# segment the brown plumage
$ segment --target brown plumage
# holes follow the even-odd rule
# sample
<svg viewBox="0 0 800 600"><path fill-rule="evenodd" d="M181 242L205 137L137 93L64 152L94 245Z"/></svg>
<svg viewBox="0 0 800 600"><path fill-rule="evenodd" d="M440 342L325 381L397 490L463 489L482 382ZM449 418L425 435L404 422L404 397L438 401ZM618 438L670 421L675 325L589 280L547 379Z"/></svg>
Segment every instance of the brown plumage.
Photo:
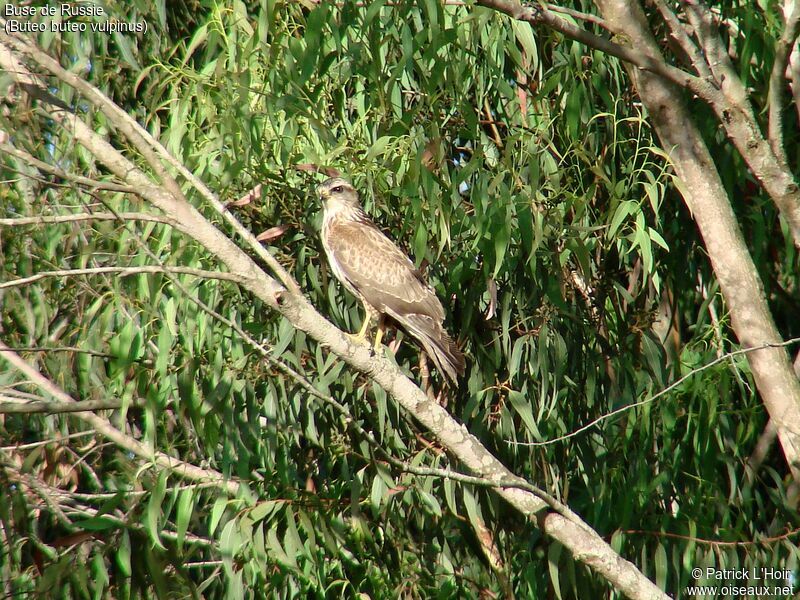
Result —
<svg viewBox="0 0 800 600"><path fill-rule="evenodd" d="M444 311L432 288L426 283L421 273L401 250L375 226L360 206L357 191L343 178L331 178L317 186L317 192L324 204L322 242L334 275L363 303L367 314L359 338L364 338L371 318L379 318L379 330L376 336L376 349L380 343L382 315L389 315L411 335L418 340L441 372L455 382L458 375L463 375L465 367L464 356L443 328Z"/></svg>

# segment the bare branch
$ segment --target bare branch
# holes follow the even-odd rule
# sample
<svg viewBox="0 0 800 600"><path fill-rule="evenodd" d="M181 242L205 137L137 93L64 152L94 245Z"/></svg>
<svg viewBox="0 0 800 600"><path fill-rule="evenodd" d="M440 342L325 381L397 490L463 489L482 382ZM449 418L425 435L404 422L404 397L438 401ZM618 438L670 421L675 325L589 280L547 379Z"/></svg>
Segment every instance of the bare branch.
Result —
<svg viewBox="0 0 800 600"><path fill-rule="evenodd" d="M683 23L682 23L664 0L652 0L670 30L670 36L686 56L691 65L702 78L710 79L712 75L707 62L700 50L690 38Z"/></svg>
<svg viewBox="0 0 800 600"><path fill-rule="evenodd" d="M35 401L21 402L14 398L0 394L0 414L15 414L38 413L52 414L115 409L121 408L124 404L121 399L107 400L87 400L70 403L47 401ZM144 400L136 399L128 403L129 406L139 408L144 406Z"/></svg>
<svg viewBox="0 0 800 600"><path fill-rule="evenodd" d="M723 97L711 104L719 115L722 110L739 111L746 118L754 136L761 137L761 133L756 120L745 88L723 44L719 34L716 18L704 3L700 0L685 0L686 14L692 26L705 55L706 62L722 92Z"/></svg>
<svg viewBox="0 0 800 600"><path fill-rule="evenodd" d="M154 215L146 213L132 212L118 213L118 214L103 212L101 213L86 213L44 216L21 217L9 218L0 218L0 226L8 226L12 227L28 225L90 221L96 220L100 221L111 220L139 221L164 223L173 226L176 224L174 219L167 216Z"/></svg>
<svg viewBox="0 0 800 600"><path fill-rule="evenodd" d="M769 82L769 107L768 138L773 151L782 164L787 164L787 159L783 145L783 118L784 102L783 98L786 81L785 74L791 52L797 40L800 29L800 1L785 2L785 26L781 36L775 45L775 56Z"/></svg>
<svg viewBox="0 0 800 600"><path fill-rule="evenodd" d="M702 0L685 0L686 13L695 34L706 56L706 61L719 84L727 83L740 85L743 90L735 69L719 34L719 22L722 16L714 13ZM724 81L728 78L732 78L732 81Z"/></svg>
<svg viewBox="0 0 800 600"><path fill-rule="evenodd" d="M128 186L107 182L100 181L74 174L66 172L59 168L39 160L30 154L7 143L0 143L0 151L20 159L34 166L40 170L47 172L63 179L69 180L95 189L99 189L129 193L135 193L134 189Z"/></svg>
<svg viewBox="0 0 800 600"><path fill-rule="evenodd" d="M150 265L135 267L98 267L90 268L57 270L40 272L30 276L0 283L0 289L23 286L49 277L68 277L99 274L114 273L123 277L140 274L164 273L185 274L207 279L225 280L240 283L242 278L232 273L218 272L186 267Z"/></svg>
<svg viewBox="0 0 800 600"><path fill-rule="evenodd" d="M68 444L70 440L85 437L95 436L97 434L93 429L60 436L56 438L50 438L24 444L18 444L6 446L0 446L0 451L14 451L30 449L53 444Z"/></svg>
<svg viewBox="0 0 800 600"><path fill-rule="evenodd" d="M666 532L635 530L623 530L618 532L624 534L633 534L646 535L683 540L699 544L712 546L716 548L721 547L737 547L768 546L800 534L800 528L796 528L787 531L780 535L745 541L724 541L707 539L684 535Z"/></svg>
<svg viewBox="0 0 800 600"><path fill-rule="evenodd" d="M716 17L701 0L685 0L687 15L706 54L709 65L722 92L722 97L710 102L728 136L763 187L773 200L789 224L795 246L800 248L800 188L788 165L782 145L783 134L776 129L782 127L782 105L770 105L770 114L767 138L762 132L746 89L738 74L718 33ZM771 79L770 88L770 103L775 97L777 102L782 103L781 93L773 92ZM797 38L797 22L791 28ZM787 32L792 33L787 22ZM784 71L786 59L782 59Z"/></svg>

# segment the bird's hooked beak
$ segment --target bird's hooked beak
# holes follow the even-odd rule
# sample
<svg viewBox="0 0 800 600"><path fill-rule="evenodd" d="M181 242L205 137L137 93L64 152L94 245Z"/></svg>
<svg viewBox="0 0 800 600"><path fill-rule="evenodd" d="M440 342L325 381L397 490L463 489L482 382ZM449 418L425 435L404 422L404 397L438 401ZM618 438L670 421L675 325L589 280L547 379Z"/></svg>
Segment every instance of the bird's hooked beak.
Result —
<svg viewBox="0 0 800 600"><path fill-rule="evenodd" d="M329 190L328 190L321 184L317 186L316 187L316 193L319 199L323 200L327 200L330 195Z"/></svg>

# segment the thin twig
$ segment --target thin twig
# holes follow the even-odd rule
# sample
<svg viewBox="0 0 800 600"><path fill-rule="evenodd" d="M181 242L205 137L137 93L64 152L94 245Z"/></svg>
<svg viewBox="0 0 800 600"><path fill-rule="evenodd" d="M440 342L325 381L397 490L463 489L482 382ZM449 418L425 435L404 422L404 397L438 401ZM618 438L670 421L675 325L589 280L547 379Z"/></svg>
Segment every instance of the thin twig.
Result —
<svg viewBox="0 0 800 600"><path fill-rule="evenodd" d="M78 269L69 269L40 272L30 276L0 283L0 289L23 286L49 277L68 277L88 275L114 273L123 277L140 274L169 273L191 275L206 279L224 280L240 283L241 279L238 275L231 273L212 271L186 267L170 266L147 265L136 267L98 267Z"/></svg>
<svg viewBox="0 0 800 600"><path fill-rule="evenodd" d="M87 400L70 403L47 401L35 401L21 402L8 396L0 395L0 414L14 414L37 413L53 414L114 409L122 408L124 402L120 399L104 400ZM146 403L141 399L134 399L127 403L129 407L142 408Z"/></svg>
<svg viewBox="0 0 800 600"><path fill-rule="evenodd" d="M6 218L0 218L0 226L9 226L13 227L18 226L73 222L90 221L116 220L118 217L112 213L105 212L101 213L87 213L41 216ZM126 212L124 213L119 213L119 217L125 220L136 221L157 222L175 226L175 220L167 216L155 215L146 213L132 212Z"/></svg>
<svg viewBox="0 0 800 600"><path fill-rule="evenodd" d="M70 440L82 437L96 436L97 432L92 429L65 435L54 438L47 439L29 443L6 446L0 446L0 451L7 451L5 452L33 449L51 444L64 444L69 442Z"/></svg>
<svg viewBox="0 0 800 600"><path fill-rule="evenodd" d="M564 14L585 22L593 24L608 30L608 25L600 16L589 13L579 11L569 8L549 3L545 3L544 6L550 11L554 13Z"/></svg>
<svg viewBox="0 0 800 600"><path fill-rule="evenodd" d="M714 366L735 356L769 348L778 348L787 346L800 341L800 336L775 344L770 343L729 352L698 368L694 369L651 397L619 408L598 417L589 423L567 434L549 440L538 442L522 442L506 440L506 444L518 446L537 447L544 446L567 440L582 433L603 421L634 408L651 403L680 385L694 375Z"/></svg>
<svg viewBox="0 0 800 600"><path fill-rule="evenodd" d="M648 535L683 540L693 542L699 544L717 547L739 547L766 546L786 539L794 536L800 533L800 528L796 528L778 536L768 537L755 540L741 541L719 541L672 533L664 532L641 530L622 530L615 533L632 535L630 534Z"/></svg>
<svg viewBox="0 0 800 600"><path fill-rule="evenodd" d="M0 143L0 152L14 156L34 166L40 170L45 171L63 179L69 180L92 188L97 189L130 193L136 193L135 189L126 185L100 181L66 172L59 168L39 160L32 155L7 143Z"/></svg>

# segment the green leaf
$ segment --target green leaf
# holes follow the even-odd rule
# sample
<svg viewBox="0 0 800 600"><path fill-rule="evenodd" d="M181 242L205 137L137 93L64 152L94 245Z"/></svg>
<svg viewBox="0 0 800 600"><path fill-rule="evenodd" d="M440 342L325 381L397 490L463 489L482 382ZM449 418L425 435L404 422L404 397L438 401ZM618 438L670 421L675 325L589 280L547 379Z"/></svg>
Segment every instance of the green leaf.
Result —
<svg viewBox="0 0 800 600"><path fill-rule="evenodd" d="M249 511L250 517L256 523L263 520L268 519L268 517L278 509L283 506L283 502L272 500L259 502Z"/></svg>
<svg viewBox="0 0 800 600"><path fill-rule="evenodd" d="M666 551L663 544L658 544L655 549L654 560L656 579L656 585L663 590L666 590L668 572L668 561Z"/></svg>
<svg viewBox="0 0 800 600"><path fill-rule="evenodd" d="M211 511L211 515L209 521L209 534L213 534L217 527L228 505L228 499L223 496L218 496L215 500Z"/></svg>
<svg viewBox="0 0 800 600"><path fill-rule="evenodd" d="M93 517L86 519L78 520L73 523L75 527L89 531L103 531L115 529L120 527L120 524L116 520L109 517L101 516L99 517Z"/></svg>
<svg viewBox="0 0 800 600"><path fill-rule="evenodd" d="M110 581L104 558L100 553L94 555L92 562L92 570L94 577L93 588L94 586L94 599L97 600L106 597L105 592Z"/></svg>
<svg viewBox="0 0 800 600"><path fill-rule="evenodd" d="M177 546L180 551L183 547L186 534L195 504L194 489L188 488L180 491L177 505L176 516L176 522Z"/></svg>
<svg viewBox="0 0 800 600"><path fill-rule="evenodd" d="M123 530L120 536L115 555L116 563L123 577L130 577L132 573L131 560L131 546L129 534L127 530Z"/></svg>
<svg viewBox="0 0 800 600"><path fill-rule="evenodd" d="M162 503L164 499L166 491L167 475L167 471L162 471L159 475L149 497L145 517L145 528L153 545L162 550L166 549L161 542L160 537L162 514Z"/></svg>
<svg viewBox="0 0 800 600"><path fill-rule="evenodd" d="M638 210L638 204L631 200L623 200L618 204L608 229L607 236L612 239L617 233L623 221L629 216Z"/></svg>
<svg viewBox="0 0 800 600"><path fill-rule="evenodd" d="M388 488L382 478L378 476L375 476L372 481L370 500L373 508L376 512L380 510L384 498L388 492Z"/></svg>
<svg viewBox="0 0 800 600"><path fill-rule="evenodd" d="M287 555L282 546L277 536L277 533L275 529L269 529L267 532L267 547L271 552L273 557L280 563L285 566L296 568L297 566L293 558Z"/></svg>
<svg viewBox="0 0 800 600"><path fill-rule="evenodd" d="M548 564L548 572L550 576L550 583L552 586L556 597L560 600L562 599L562 595L560 581L560 576L561 570L559 567L559 561L562 551L563 546L557 542L551 542L548 546L547 558Z"/></svg>
<svg viewBox="0 0 800 600"><path fill-rule="evenodd" d="M373 161L383 154L388 146L392 140L392 136L381 136L372 144L367 153L366 158L367 161Z"/></svg>
<svg viewBox="0 0 800 600"><path fill-rule="evenodd" d="M508 396L512 406L517 414L521 417L527 429L533 436L537 440L541 439L541 435L539 431L532 413L532 407L525 395L515 390L509 390Z"/></svg>

